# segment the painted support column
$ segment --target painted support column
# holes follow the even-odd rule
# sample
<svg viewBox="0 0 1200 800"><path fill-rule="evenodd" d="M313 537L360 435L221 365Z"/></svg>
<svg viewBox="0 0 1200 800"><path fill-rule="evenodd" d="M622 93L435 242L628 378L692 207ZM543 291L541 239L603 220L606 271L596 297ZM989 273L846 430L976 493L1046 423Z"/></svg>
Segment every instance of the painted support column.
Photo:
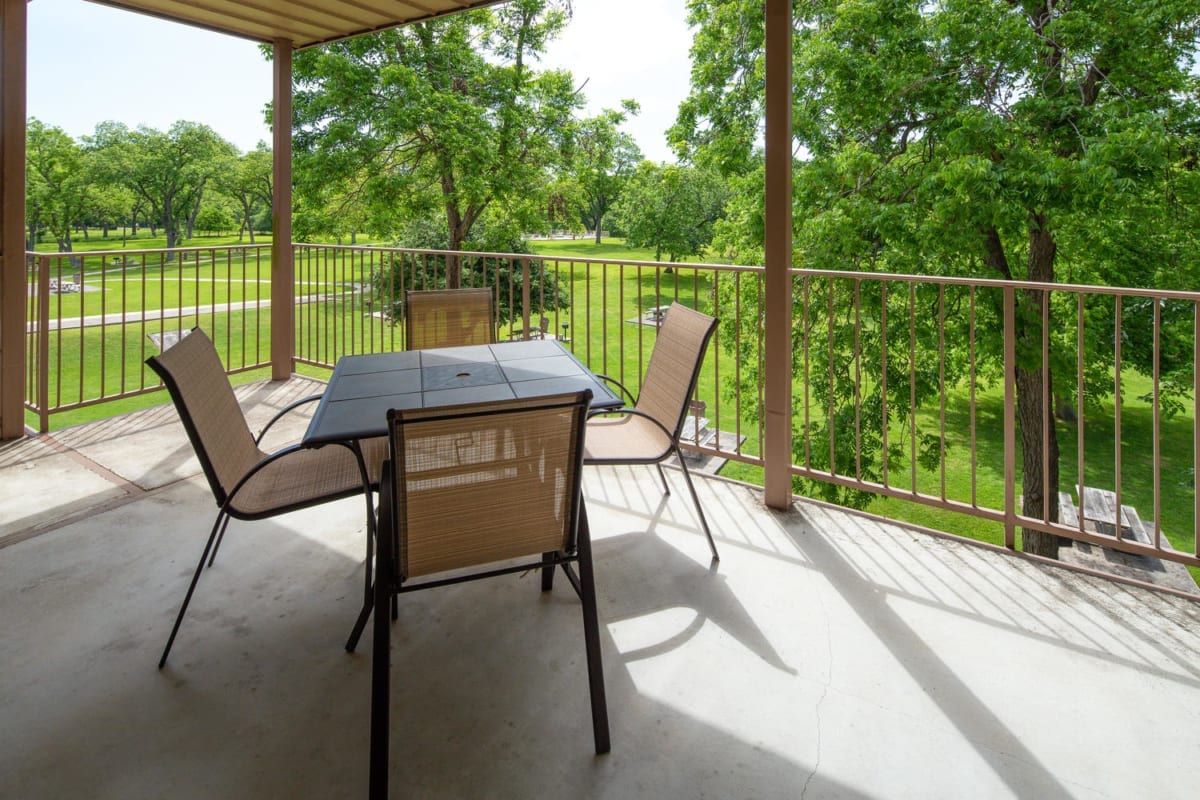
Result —
<svg viewBox="0 0 1200 800"><path fill-rule="evenodd" d="M25 321L27 299L24 255L27 35L26 0L0 0L0 439L14 439L24 435Z"/></svg>
<svg viewBox="0 0 1200 800"><path fill-rule="evenodd" d="M792 0L765 0L765 50L766 72L765 107L765 383L764 492L766 505L777 510L789 508L792 498L790 470L792 455L791 407L792 291L789 271L792 261Z"/></svg>
<svg viewBox="0 0 1200 800"><path fill-rule="evenodd" d="M276 39L273 44L273 170L271 304L271 355L273 380L286 380L292 375L295 352L295 276L292 231L292 42L286 39Z"/></svg>

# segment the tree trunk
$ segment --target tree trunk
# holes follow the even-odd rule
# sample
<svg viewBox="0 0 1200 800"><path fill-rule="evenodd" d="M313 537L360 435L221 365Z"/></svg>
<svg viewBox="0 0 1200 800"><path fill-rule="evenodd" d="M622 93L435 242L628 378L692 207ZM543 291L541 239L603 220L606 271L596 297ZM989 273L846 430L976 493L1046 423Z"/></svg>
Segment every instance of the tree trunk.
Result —
<svg viewBox="0 0 1200 800"><path fill-rule="evenodd" d="M185 222L186 228L186 239L190 240L194 238L195 222L200 210L203 193L203 188L197 194L196 200L191 210L187 213Z"/></svg>
<svg viewBox="0 0 1200 800"><path fill-rule="evenodd" d="M602 217L598 217L596 221L595 232L595 244L600 246L602 235Z"/></svg>
<svg viewBox="0 0 1200 800"><path fill-rule="evenodd" d="M1023 502L1022 511L1026 516L1041 519L1044 513L1049 521L1058 522L1059 451L1055 426L1052 418L1046 426L1046 409L1043 403L1042 369L1026 369L1018 366L1016 373L1017 410L1021 434L1023 480L1022 484ZM1022 527L1022 551L1052 558L1058 558L1058 536ZM1043 462L1043 440L1047 451L1047 459ZM1048 485L1049 495L1044 491Z"/></svg>
<svg viewBox="0 0 1200 800"><path fill-rule="evenodd" d="M1042 360L1042 328L1052 322L1041 313L1044 291L1030 290L1022 292L1024 312L1019 307L1016 328L1017 365L1015 378L1017 410L1021 431L1023 479L1023 513L1030 517L1058 522L1059 450L1052 411L1054 394L1050 366ZM1029 280L1053 283L1056 242L1044 215L1033 214L1029 231ZM1022 528L1022 549L1026 552L1052 558L1058 558L1058 536L1039 531Z"/></svg>
<svg viewBox="0 0 1200 800"><path fill-rule="evenodd" d="M251 244L255 243L252 215L252 200L245 196L241 197L241 203L243 210L243 219L244 223L242 228L249 228L249 239ZM241 241L242 233L242 229L239 229L239 241Z"/></svg>

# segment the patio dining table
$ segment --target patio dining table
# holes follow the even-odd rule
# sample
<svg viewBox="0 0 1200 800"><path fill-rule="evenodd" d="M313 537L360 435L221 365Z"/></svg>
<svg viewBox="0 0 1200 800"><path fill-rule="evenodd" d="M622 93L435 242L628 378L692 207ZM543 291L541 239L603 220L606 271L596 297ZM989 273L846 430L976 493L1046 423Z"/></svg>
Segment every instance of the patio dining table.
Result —
<svg viewBox="0 0 1200 800"><path fill-rule="evenodd" d="M357 454L365 474L359 441L388 435L387 412L391 409L425 408L548 396L591 389L593 410L622 407L622 399L557 340L545 339L491 344L346 356L339 359L301 443L303 447L348 446ZM371 567L375 527L373 505L368 491L368 526L364 605L345 648L353 651L369 616L374 596Z"/></svg>
<svg viewBox="0 0 1200 800"><path fill-rule="evenodd" d="M301 443L308 448L335 443L341 444L388 434L386 412L394 408L423 408L546 396L591 388L593 409L619 408L623 401L557 340L549 339L347 356L340 358Z"/></svg>

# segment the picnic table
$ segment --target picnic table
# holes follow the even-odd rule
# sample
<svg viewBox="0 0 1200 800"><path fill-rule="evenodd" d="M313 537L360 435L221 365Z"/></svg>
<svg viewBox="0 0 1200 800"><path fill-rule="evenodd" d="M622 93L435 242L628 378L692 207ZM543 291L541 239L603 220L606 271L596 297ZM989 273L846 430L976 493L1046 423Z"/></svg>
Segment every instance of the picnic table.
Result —
<svg viewBox="0 0 1200 800"><path fill-rule="evenodd" d="M1080 497L1085 530L1110 536L1116 536L1117 512L1117 500L1115 492L1092 487L1075 486ZM1121 504L1121 538L1151 544L1151 538L1143 521L1134 507L1128 504ZM1060 522L1071 527L1078 527L1080 511L1074 504L1069 493L1059 492Z"/></svg>
<svg viewBox="0 0 1200 800"><path fill-rule="evenodd" d="M1144 555L1137 555L1106 547L1094 547L1086 542L1074 541L1071 546L1060 548L1060 558L1068 562L1141 581L1191 593L1197 592L1196 583L1185 566L1175 561ZM1076 486L1081 505L1076 506L1070 493L1059 492L1059 520L1064 525L1078 530L1082 514L1084 531L1114 538L1117 532L1117 500L1115 492L1094 487ZM1153 546L1154 523L1142 520L1134 506L1122 503L1120 509L1120 535L1122 540ZM1162 534L1159 544L1163 550L1170 550L1171 546L1166 536Z"/></svg>

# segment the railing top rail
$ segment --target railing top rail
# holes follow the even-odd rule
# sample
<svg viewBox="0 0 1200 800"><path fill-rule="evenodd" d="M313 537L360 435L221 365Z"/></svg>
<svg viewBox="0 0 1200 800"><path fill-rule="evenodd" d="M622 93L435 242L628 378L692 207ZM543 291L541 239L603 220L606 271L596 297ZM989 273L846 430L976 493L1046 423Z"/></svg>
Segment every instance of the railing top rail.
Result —
<svg viewBox="0 0 1200 800"><path fill-rule="evenodd" d="M1041 291L1060 291L1087 294L1098 294L1130 296L1158 299L1175 299L1200 303L1200 291L1118 287L1093 285L950 276L920 275L811 269L805 268L791 268L790 272L795 277L822 277L838 279L869 281L886 281L902 283L968 286L979 288L1008 288Z"/></svg>
<svg viewBox="0 0 1200 800"><path fill-rule="evenodd" d="M558 261L566 261L578 263L597 263L618 266L640 266L657 268L667 266L691 270L762 272L765 267L757 266L718 264L699 262L666 262L570 256L566 255L477 251L461 251L420 248L393 247L370 245L330 245L315 243L294 243L295 248L314 248L351 251L366 251L423 255L429 255Z"/></svg>

